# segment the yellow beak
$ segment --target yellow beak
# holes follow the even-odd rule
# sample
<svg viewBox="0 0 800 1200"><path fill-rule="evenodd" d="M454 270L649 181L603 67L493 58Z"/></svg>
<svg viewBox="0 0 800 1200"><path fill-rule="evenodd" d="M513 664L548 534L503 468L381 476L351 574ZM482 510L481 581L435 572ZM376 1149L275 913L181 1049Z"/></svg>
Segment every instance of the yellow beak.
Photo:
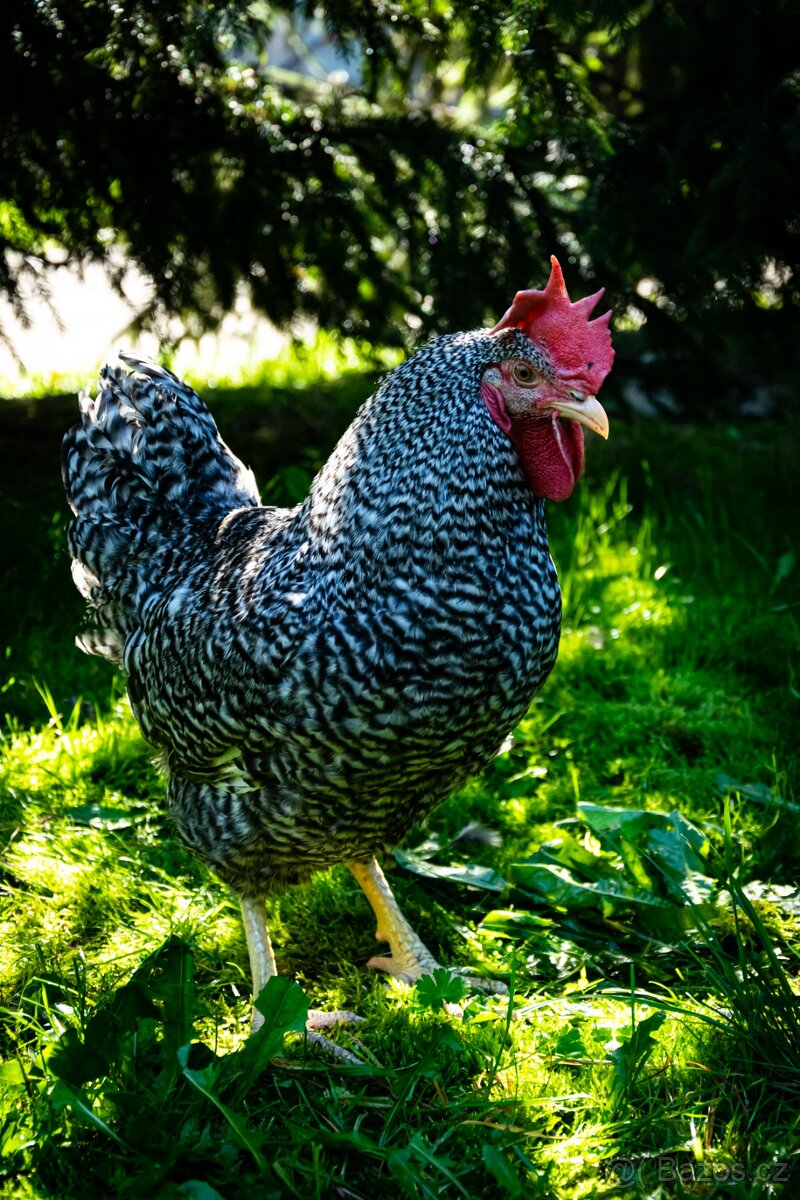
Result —
<svg viewBox="0 0 800 1200"><path fill-rule="evenodd" d="M567 419L574 420L584 425L607 440L609 433L609 424L607 414L595 396L572 392L569 399L552 401L545 407L554 409Z"/></svg>

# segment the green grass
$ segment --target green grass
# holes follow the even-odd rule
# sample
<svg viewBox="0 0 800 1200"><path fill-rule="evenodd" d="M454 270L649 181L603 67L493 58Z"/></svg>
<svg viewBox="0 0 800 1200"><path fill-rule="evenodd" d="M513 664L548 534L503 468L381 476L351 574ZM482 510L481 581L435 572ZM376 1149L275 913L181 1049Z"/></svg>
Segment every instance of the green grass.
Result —
<svg viewBox="0 0 800 1200"><path fill-rule="evenodd" d="M590 446L590 477L571 501L551 511L551 542L565 594L565 625L557 668L503 755L409 839L390 877L404 909L441 960L505 978L512 1000L468 994L445 977L410 990L369 974L363 963L377 950L369 907L344 867L270 899L268 915L280 969L298 985L278 984L264 995L265 1033L247 1039L248 981L239 912L226 889L178 845L163 808L162 789L113 672L70 646L81 608L70 590L53 456L67 410L55 401L1 414L7 461L5 626L7 731L2 744L0 943L0 1195L27 1197L432 1197L592 1197L614 1193L752 1197L781 1194L800 1147L800 1072L797 745L797 571L794 564L794 452L781 429L695 430L616 424L609 446ZM226 438L253 463L276 500L300 490L370 382L355 372L340 391L322 380L297 400L262 384L242 398L220 390L213 404ZM305 1005L355 1008L367 1021L335 1036L359 1052L363 1067L337 1066L308 1052L298 1033ZM27 429L27 462L12 451Z"/></svg>

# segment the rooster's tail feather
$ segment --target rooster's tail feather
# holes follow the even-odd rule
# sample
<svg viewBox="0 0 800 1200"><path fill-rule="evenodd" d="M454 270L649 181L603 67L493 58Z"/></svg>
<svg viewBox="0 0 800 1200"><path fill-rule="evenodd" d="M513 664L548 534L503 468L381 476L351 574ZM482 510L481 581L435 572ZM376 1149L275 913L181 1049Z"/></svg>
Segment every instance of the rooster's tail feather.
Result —
<svg viewBox="0 0 800 1200"><path fill-rule="evenodd" d="M119 355L134 371L105 367L100 375L98 396L92 398L87 388L80 396L81 422L68 432L63 442L62 471L68 499L75 516L69 534L73 576L91 611L90 626L78 641L84 650L121 662L126 637L138 623L146 603L158 592L172 562L183 562L202 546L202 534L233 509L260 503L255 478L221 441L214 420L196 393L166 369L127 353Z"/></svg>

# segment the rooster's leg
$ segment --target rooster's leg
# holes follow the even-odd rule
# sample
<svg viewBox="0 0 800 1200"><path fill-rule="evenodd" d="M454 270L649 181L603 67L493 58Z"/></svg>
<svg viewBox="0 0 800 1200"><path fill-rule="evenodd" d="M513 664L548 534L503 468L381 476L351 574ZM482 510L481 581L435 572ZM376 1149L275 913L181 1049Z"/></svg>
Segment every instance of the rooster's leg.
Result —
<svg viewBox="0 0 800 1200"><path fill-rule="evenodd" d="M373 857L369 863L349 862L348 866L363 890L377 918L377 940L389 942L391 957L376 956L370 959L367 966L387 972L408 983L413 983L423 975L432 973L439 964L408 923L402 913L379 864Z"/></svg>
<svg viewBox="0 0 800 1200"><path fill-rule="evenodd" d="M263 900L257 900L241 897L240 903L251 969L253 996L254 1001L270 978L277 974L277 968L267 927ZM251 1027L254 1033L264 1022L263 1016L254 1006Z"/></svg>
<svg viewBox="0 0 800 1200"><path fill-rule="evenodd" d="M270 978L278 973L266 922L264 901L241 897L240 902L253 982L253 999L257 997ZM309 1010L307 1023L308 1039L332 1056L351 1063L360 1064L361 1060L349 1051L337 1045L315 1030L329 1028L342 1023L360 1022L363 1018L344 1010L329 1012ZM254 1006L251 1024L251 1032L258 1030L264 1023L264 1016Z"/></svg>

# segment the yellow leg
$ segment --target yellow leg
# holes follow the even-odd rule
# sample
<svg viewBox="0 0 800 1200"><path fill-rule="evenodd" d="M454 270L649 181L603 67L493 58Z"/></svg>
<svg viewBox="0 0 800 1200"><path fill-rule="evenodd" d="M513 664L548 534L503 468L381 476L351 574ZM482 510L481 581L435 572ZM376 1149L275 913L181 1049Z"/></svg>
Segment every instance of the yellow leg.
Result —
<svg viewBox="0 0 800 1200"><path fill-rule="evenodd" d="M376 956L369 960L368 966L391 974L408 983L413 983L423 975L431 973L440 965L408 923L401 911L379 864L373 857L369 863L349 862L348 866L363 890L375 914L377 921L376 936L378 940L389 942L391 957Z"/></svg>

